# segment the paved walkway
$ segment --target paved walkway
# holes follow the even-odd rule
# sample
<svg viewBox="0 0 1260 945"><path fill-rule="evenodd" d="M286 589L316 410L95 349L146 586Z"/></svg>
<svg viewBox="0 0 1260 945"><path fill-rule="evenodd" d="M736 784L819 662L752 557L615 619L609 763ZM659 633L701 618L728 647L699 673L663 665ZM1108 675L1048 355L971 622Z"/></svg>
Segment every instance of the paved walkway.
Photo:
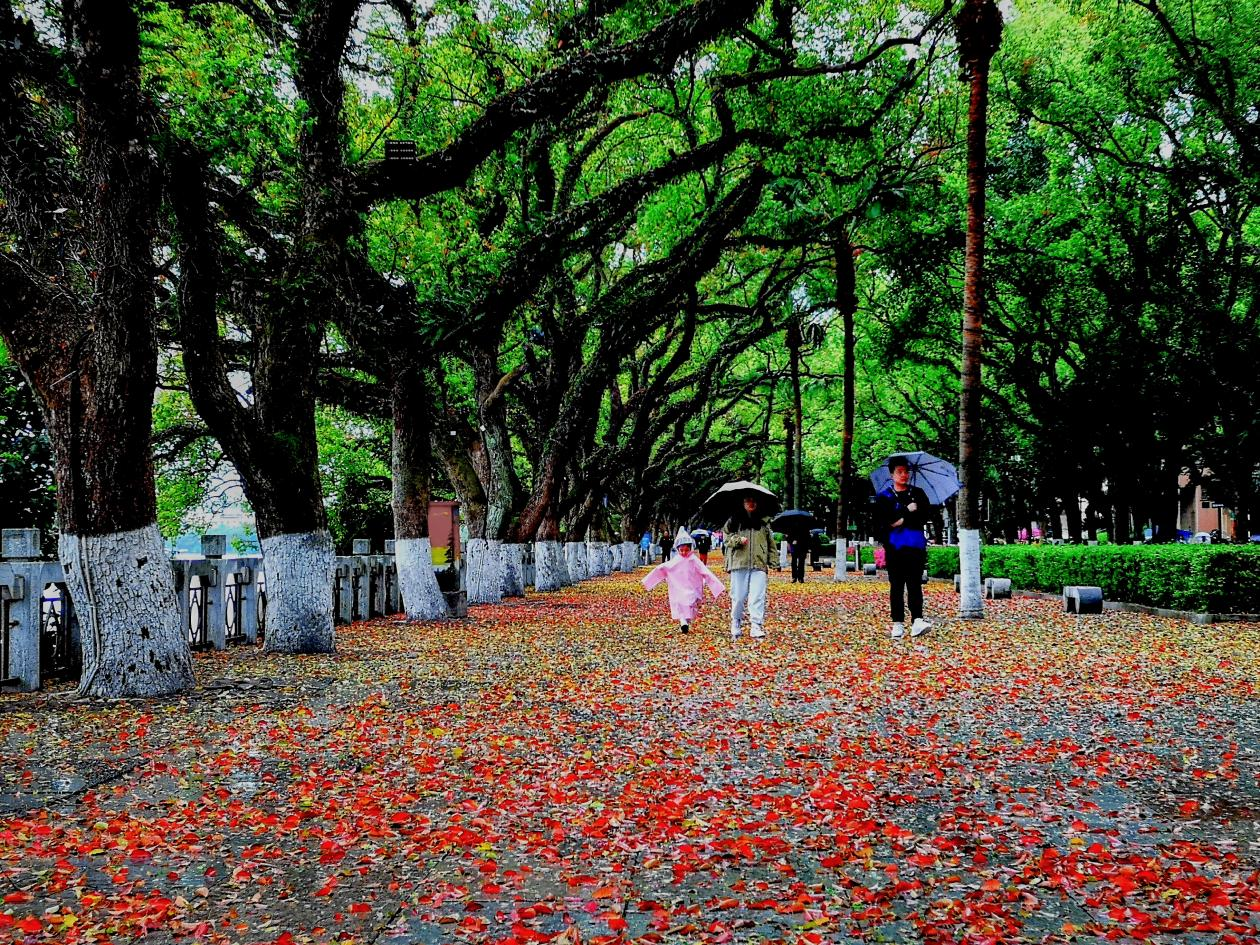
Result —
<svg viewBox="0 0 1260 945"><path fill-rule="evenodd" d="M773 579L768 640L729 642L721 609L711 607L692 636L676 635L661 593L646 595L626 576L504 606L476 608L468 621L432 627L378 621L341 630L337 657L285 659L240 650L198 658L200 689L187 699L102 706L69 703L64 696L0 698L0 940L39 942L279 942L927 942L1260 942L1260 627L1199 626L1135 615L1066 618L1047 600L997 602L983 623L945 621L920 641L887 640L882 583L860 580L837 586L813 574L804 587ZM929 611L951 613L953 590L931 586Z"/></svg>

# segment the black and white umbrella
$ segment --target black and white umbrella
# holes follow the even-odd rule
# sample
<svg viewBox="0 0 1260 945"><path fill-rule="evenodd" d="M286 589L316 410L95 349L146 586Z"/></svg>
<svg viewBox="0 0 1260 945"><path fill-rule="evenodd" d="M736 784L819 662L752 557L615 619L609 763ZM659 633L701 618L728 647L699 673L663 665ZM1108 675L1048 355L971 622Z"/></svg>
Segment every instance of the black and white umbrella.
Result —
<svg viewBox="0 0 1260 945"><path fill-rule="evenodd" d="M764 487L749 481L741 480L726 483L717 489L705 502L703 508L707 517L721 521L742 508L743 500L747 497L756 498L758 505L758 512L764 516L773 515L781 506L776 495Z"/></svg>

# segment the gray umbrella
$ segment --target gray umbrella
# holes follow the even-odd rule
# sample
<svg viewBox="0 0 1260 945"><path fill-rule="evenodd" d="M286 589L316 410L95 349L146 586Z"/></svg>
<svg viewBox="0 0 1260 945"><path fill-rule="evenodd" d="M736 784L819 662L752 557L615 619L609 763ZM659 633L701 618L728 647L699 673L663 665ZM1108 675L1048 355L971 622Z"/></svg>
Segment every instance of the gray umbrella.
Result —
<svg viewBox="0 0 1260 945"><path fill-rule="evenodd" d="M889 456L901 455L907 459L910 475L909 483L922 489L932 505L941 505L959 491L961 484L955 467L951 463L925 452L906 452ZM871 473L869 478L878 494L893 481L886 462Z"/></svg>
<svg viewBox="0 0 1260 945"><path fill-rule="evenodd" d="M742 480L725 483L703 503L706 515L722 520L742 508L743 499L750 496L757 499L759 512L764 518L773 515L780 507L779 500L775 494L761 485L748 481Z"/></svg>

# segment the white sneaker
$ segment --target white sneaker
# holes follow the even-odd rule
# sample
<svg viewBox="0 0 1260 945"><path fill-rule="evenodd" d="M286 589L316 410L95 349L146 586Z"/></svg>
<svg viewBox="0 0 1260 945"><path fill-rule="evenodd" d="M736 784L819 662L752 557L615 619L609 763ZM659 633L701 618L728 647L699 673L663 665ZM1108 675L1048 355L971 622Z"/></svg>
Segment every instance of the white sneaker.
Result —
<svg viewBox="0 0 1260 945"><path fill-rule="evenodd" d="M759 627L752 627L749 634L751 638L757 639L764 638L766 635L765 631Z"/></svg>
<svg viewBox="0 0 1260 945"><path fill-rule="evenodd" d="M911 637L918 637L932 628L932 622L924 618L918 618L913 623L911 629Z"/></svg>
<svg viewBox="0 0 1260 945"><path fill-rule="evenodd" d="M898 639L904 636L904 625L900 622L893 622L891 630L891 637L894 639Z"/></svg>

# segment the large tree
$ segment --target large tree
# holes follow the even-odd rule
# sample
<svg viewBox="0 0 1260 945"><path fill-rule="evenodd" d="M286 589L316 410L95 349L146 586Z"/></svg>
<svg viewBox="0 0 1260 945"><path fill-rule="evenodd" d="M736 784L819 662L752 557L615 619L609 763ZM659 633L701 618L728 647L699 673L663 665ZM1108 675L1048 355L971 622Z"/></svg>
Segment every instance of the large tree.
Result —
<svg viewBox="0 0 1260 945"><path fill-rule="evenodd" d="M967 119L967 218L965 260L962 374L959 426L959 471L964 484L958 500L962 583L960 599L960 615L967 618L983 617L980 575L981 484L983 475L981 398L982 394L983 320L985 301L984 257L989 65L1000 43L1002 20L994 0L967 0L954 21L963 78L970 86L970 101Z"/></svg>
<svg viewBox="0 0 1260 945"><path fill-rule="evenodd" d="M158 177L153 140L153 111L141 88L139 23L130 3L104 2L66 4L54 35L44 36L8 2L0 4L0 221L6 246L0 265L0 334L39 398L55 458L59 553L83 631L82 694L105 697L155 695L180 691L193 683L191 661L175 598L174 578L157 525L150 432L157 363L154 307Z"/></svg>

